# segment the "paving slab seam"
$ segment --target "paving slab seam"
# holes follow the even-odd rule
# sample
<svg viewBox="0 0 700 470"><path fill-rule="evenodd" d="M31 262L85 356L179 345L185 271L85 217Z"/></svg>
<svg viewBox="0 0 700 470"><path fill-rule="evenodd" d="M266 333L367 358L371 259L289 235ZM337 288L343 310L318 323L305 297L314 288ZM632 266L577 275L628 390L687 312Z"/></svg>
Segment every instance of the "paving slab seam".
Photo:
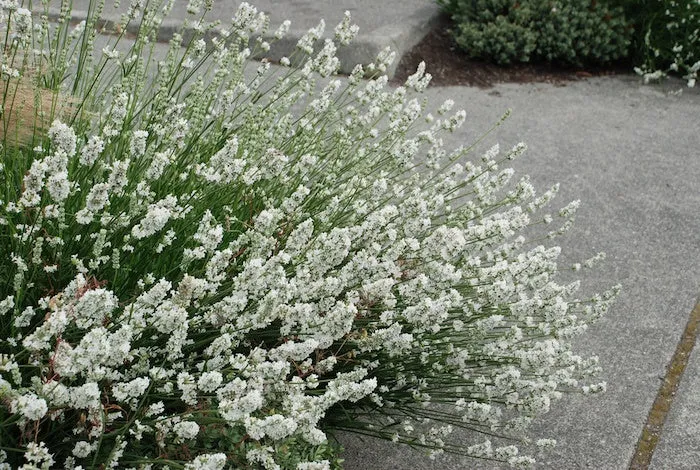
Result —
<svg viewBox="0 0 700 470"><path fill-rule="evenodd" d="M656 447L663 431L663 427L679 386L699 333L700 317L700 298L691 313L680 340L669 364L666 373L650 411L628 470L643 470L649 467Z"/></svg>

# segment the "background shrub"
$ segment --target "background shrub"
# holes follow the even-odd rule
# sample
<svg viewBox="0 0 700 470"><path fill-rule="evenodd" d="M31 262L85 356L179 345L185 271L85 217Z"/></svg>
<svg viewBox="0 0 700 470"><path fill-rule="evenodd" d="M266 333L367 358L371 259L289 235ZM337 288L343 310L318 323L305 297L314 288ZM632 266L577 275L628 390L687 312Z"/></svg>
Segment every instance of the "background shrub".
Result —
<svg viewBox="0 0 700 470"><path fill-rule="evenodd" d="M609 8L606 4L592 0L437 0L456 23L453 34L456 41L471 57L491 60L501 64L516 62L545 61L579 65L610 62L626 56L630 44L631 30L628 26L622 8L618 7Z"/></svg>

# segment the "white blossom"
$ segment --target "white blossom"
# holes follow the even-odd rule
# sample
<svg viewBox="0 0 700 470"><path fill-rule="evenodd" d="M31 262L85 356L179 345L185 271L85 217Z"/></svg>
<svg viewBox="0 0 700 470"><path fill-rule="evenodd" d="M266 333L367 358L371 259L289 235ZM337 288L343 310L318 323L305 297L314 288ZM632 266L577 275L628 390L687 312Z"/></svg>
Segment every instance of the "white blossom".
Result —
<svg viewBox="0 0 700 470"><path fill-rule="evenodd" d="M54 151L63 153L68 157L72 157L76 151L76 134L72 128L56 119L49 129L48 134L52 142L55 147Z"/></svg>
<svg viewBox="0 0 700 470"><path fill-rule="evenodd" d="M359 27L355 24L351 24L351 15L349 11L345 11L343 19L335 28L335 36L338 41L341 45L348 45L355 37L359 31Z"/></svg>
<svg viewBox="0 0 700 470"><path fill-rule="evenodd" d="M220 470L225 467L227 459L225 453L219 453L215 454L205 454L197 456L193 461L185 465L185 470Z"/></svg>
<svg viewBox="0 0 700 470"><path fill-rule="evenodd" d="M112 386L112 391L115 398L121 402L126 402L131 404L131 406L136 406L138 400L147 390L150 384L150 379L146 377L140 377L125 383L117 383Z"/></svg>
<svg viewBox="0 0 700 470"><path fill-rule="evenodd" d="M89 442L83 441L78 441L73 448L72 453L75 457L80 458L84 458L88 456L93 452L94 448Z"/></svg>
<svg viewBox="0 0 700 470"><path fill-rule="evenodd" d="M177 215L179 209L176 198L169 194L165 199L161 200L156 203L149 205L147 212L141 221L131 229L131 233L134 238L141 239L148 237L162 230L171 218Z"/></svg>
<svg viewBox="0 0 700 470"><path fill-rule="evenodd" d="M39 398L36 394L30 393L25 395L21 395L13 399L10 404L10 411L20 415L27 420L34 421L38 420L44 417L48 411L48 407L46 402L43 398Z"/></svg>
<svg viewBox="0 0 700 470"><path fill-rule="evenodd" d="M196 422L190 421L181 421L173 426L173 431L179 439L184 440L189 440L194 439L198 435L199 431L199 426Z"/></svg>

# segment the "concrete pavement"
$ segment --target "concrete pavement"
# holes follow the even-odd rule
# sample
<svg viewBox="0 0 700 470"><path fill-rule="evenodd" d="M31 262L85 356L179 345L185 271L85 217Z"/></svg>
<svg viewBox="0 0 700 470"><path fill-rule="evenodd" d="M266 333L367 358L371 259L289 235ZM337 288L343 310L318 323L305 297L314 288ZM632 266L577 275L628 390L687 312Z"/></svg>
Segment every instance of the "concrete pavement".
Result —
<svg viewBox="0 0 700 470"><path fill-rule="evenodd" d="M299 38L310 28L315 27L322 18L326 21L327 36L332 36L333 28L343 19L344 11L350 11L354 23L360 27L359 34L351 46L339 48L337 55L342 65L341 72L348 74L357 63L366 64L372 62L380 51L389 46L400 56L409 50L422 39L439 16L439 8L434 0L411 0L391 1L357 0L341 2L334 0L253 0L248 2L269 15L271 20L270 37L284 20L291 20L290 31L284 39L275 43L266 57L275 60L292 53ZM184 20L195 18L187 14L187 0L176 0L172 12L164 22L158 40L166 41L180 28ZM208 21L219 20L225 25L242 2L238 0L214 0L212 10L205 16ZM107 0L103 18L114 23L118 22L121 14L129 7L129 0L122 0L119 8L112 8L113 1ZM90 0L72 0L74 20L85 19ZM386 72L389 77L393 76L398 60ZM53 8L53 12L58 12L58 8ZM58 4L53 0L50 5Z"/></svg>
<svg viewBox="0 0 700 470"><path fill-rule="evenodd" d="M700 390L700 354L697 352L692 355L682 382L671 408L669 415L653 458L651 467L660 470L666 468L697 468L700 464L700 404L698 398L698 390Z"/></svg>

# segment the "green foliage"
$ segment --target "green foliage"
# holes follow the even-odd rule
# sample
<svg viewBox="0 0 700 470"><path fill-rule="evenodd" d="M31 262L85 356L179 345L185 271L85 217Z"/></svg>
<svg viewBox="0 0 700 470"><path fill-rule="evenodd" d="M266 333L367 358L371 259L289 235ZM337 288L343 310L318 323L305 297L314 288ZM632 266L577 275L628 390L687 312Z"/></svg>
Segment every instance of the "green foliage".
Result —
<svg viewBox="0 0 700 470"><path fill-rule="evenodd" d="M454 39L471 57L491 60L501 64L517 62L545 61L579 65L610 62L625 56L629 48L631 31L628 26L621 8L610 8L593 0L437 0L455 22Z"/></svg>
<svg viewBox="0 0 700 470"><path fill-rule="evenodd" d="M163 449L163 457L167 459L191 459L194 453L192 449L202 449L212 453L217 452L225 452L232 468L251 470L255 468L248 463L244 457L246 451L257 449L261 447L259 443L246 442L248 437L242 427L237 429L213 423L202 427L197 440L186 444L170 445ZM343 459L339 457L343 450L340 444L334 439L329 439L326 443L315 445L309 443L297 437L289 437L273 444L278 466L284 469L296 469L300 463L314 461L318 462L326 461L330 470L342 470Z"/></svg>
<svg viewBox="0 0 700 470"><path fill-rule="evenodd" d="M624 8L626 15L634 23L635 33L633 38L631 55L639 73L644 75L647 80L661 77L669 72L677 72L687 79L689 86L693 86L700 66L700 1L696 0L677 1L673 0L611 0L612 4Z"/></svg>

